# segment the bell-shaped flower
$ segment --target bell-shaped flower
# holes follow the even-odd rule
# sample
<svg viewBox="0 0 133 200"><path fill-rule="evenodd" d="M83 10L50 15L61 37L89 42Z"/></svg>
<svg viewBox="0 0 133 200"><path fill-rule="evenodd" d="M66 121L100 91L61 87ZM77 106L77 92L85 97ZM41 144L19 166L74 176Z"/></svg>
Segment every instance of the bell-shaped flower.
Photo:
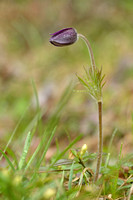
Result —
<svg viewBox="0 0 133 200"><path fill-rule="evenodd" d="M77 41L77 31L73 28L65 28L61 30L50 35L52 35L52 36L49 41L51 41L49 42L56 46L61 47L73 44L74 43Z"/></svg>

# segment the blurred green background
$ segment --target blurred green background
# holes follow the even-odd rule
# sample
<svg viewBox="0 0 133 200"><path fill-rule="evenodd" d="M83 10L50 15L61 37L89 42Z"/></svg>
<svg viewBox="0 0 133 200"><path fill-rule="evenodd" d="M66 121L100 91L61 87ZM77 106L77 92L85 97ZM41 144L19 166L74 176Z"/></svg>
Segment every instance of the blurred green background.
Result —
<svg viewBox="0 0 133 200"><path fill-rule="evenodd" d="M19 120L29 105L30 105L23 120L17 131L14 139L21 145L21 138L25 129L28 125L30 120L34 117L36 110L36 104L35 97L31 80L34 80L38 94L41 110L47 110L43 120L44 126L47 121L50 114L59 100L61 95L65 88L72 79L76 84L75 89L82 89L75 75L76 73L83 75L84 71L83 68L90 65L88 51L84 43L80 40L71 46L63 48L56 48L49 43L50 33L56 32L60 29L67 27L74 27L78 33L84 34L91 43L95 58L97 67L103 67L103 71L106 75L106 83L103 93L104 110L103 114L104 136L104 148L108 147L109 140L114 129L118 129L114 144L114 148L119 151L121 142L124 141L123 149L124 153L131 152L133 149L132 113L133 109L133 1L129 0L114 0L110 1L104 0L31 0L0 0L0 146L3 148ZM81 143L87 143L89 151L96 150L97 138L97 106L87 94L74 92L66 108L63 113L59 127L56 135L64 147L68 141L63 139L66 131L70 134L72 138L81 133L85 136L78 145L81 146Z"/></svg>

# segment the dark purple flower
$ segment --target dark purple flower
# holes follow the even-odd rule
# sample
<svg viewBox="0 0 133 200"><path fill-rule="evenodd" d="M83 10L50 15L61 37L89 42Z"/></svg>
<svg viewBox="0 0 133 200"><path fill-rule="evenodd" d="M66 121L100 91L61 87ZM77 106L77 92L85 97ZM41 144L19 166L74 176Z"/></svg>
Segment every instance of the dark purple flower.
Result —
<svg viewBox="0 0 133 200"><path fill-rule="evenodd" d="M49 42L53 44L53 45L61 47L64 46L70 45L76 42L77 38L77 33L75 29L73 28L65 28L61 30L50 35L52 35L52 36L49 41L51 41Z"/></svg>

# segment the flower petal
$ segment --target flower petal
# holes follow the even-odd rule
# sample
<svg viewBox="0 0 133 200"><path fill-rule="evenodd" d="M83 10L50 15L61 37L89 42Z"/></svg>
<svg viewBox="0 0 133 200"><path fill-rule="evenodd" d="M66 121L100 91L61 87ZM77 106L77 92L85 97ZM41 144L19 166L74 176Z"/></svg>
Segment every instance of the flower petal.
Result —
<svg viewBox="0 0 133 200"><path fill-rule="evenodd" d="M52 35L52 36L49 41L51 41L49 42L56 46L62 47L63 46L70 45L76 42L77 38L77 33L75 29L73 28L65 28L63 29L58 31L50 35Z"/></svg>

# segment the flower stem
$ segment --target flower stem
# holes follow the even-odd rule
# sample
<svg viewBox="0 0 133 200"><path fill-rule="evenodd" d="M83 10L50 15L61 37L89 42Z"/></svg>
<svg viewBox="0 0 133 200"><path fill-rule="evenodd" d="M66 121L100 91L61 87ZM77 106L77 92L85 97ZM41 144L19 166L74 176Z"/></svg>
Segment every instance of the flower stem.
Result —
<svg viewBox="0 0 133 200"><path fill-rule="evenodd" d="M98 109L99 123L99 136L98 140L99 138L98 145L98 154L97 161L96 172L94 180L95 183L97 181L100 169L102 158L102 152L103 142L102 127L102 101L99 101L98 104Z"/></svg>
<svg viewBox="0 0 133 200"><path fill-rule="evenodd" d="M101 165L102 157L102 152L103 142L102 127L102 100L98 100L97 98L98 107L98 111L99 123L98 127L99 131L98 140L98 151L97 160L96 171L94 179L94 182L96 182L98 178L99 173ZM78 35L86 44L88 48L91 62L92 70L93 74L94 72L95 74L96 68L93 52L91 46L89 42L85 36L81 34L78 34ZM100 98L102 99L102 94Z"/></svg>
<svg viewBox="0 0 133 200"><path fill-rule="evenodd" d="M93 52L91 46L89 42L85 36L81 34L78 34L78 38L79 36L83 41L84 39L84 41L86 44L88 48L91 62L92 68L93 72L94 71L96 67L95 66L95 62Z"/></svg>

